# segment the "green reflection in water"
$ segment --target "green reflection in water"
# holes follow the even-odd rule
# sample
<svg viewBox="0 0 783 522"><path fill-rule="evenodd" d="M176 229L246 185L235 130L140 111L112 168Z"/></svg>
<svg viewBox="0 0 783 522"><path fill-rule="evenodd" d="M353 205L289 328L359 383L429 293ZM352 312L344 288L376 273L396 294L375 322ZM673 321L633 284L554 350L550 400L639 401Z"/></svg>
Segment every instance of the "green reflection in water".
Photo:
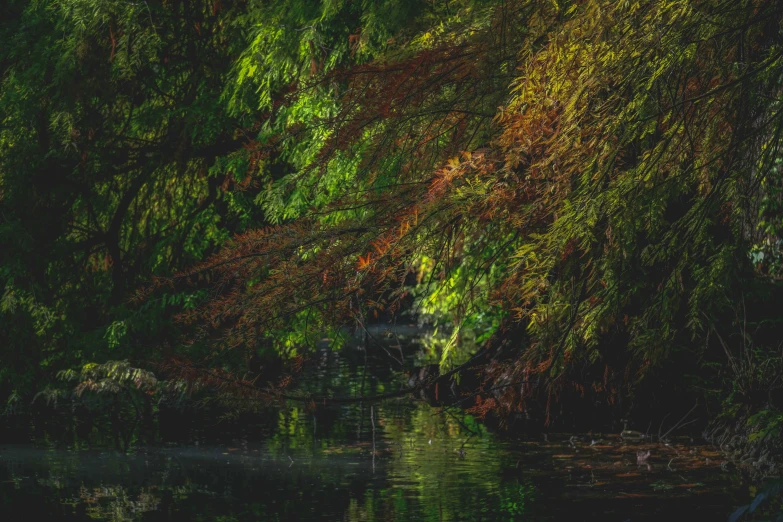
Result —
<svg viewBox="0 0 783 522"><path fill-rule="evenodd" d="M315 407L295 403L261 413L258 425L249 425L230 445L212 446L197 438L185 447L139 449L131 456L98 450L73 452L22 447L0 447L0 514L17 516L9 519L145 521L350 520L659 520L664 519L725 520L735 507L747 502L747 488L712 469L688 468L682 459L668 470L669 456L639 468L635 460L636 448L612 441L599 450L589 439L574 443L562 436L560 444L527 443L496 436L468 415L447 412L408 397L379 404L354 403L335 407ZM326 353L310 369L300 387L319 395L354 396L394 391L404 380L400 367L382 353L366 352L348 347L340 352ZM685 449L693 463L699 460L698 448ZM651 487L657 482L672 485L664 490ZM417 352L408 348L409 359Z"/></svg>

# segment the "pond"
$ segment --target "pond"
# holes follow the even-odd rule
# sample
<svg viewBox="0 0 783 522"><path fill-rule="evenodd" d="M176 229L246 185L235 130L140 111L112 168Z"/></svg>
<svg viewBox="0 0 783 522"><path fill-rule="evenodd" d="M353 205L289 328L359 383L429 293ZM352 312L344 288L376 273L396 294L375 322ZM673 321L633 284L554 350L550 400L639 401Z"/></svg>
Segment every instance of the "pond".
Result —
<svg viewBox="0 0 783 522"><path fill-rule="evenodd" d="M608 521L667 520L727 520L737 507L752 501L754 489L726 468L715 449L684 441L674 441L669 445L645 445L622 441L617 434L590 435L554 434L525 441L505 433L492 433L465 413L433 407L409 396L378 403L353 403L315 409L294 402L266 413L262 423L218 441L193 430L189 442L136 448L124 455L107 449L68 449L30 445L0 446L0 514L42 520L194 520L241 521L260 520L598 520ZM392 351L348 347L338 352L323 348L300 385L314 392L339 396L385 393L401 385L401 366L422 361L418 345L411 342L399 356ZM221 419L215 420L210 432L219 431Z"/></svg>

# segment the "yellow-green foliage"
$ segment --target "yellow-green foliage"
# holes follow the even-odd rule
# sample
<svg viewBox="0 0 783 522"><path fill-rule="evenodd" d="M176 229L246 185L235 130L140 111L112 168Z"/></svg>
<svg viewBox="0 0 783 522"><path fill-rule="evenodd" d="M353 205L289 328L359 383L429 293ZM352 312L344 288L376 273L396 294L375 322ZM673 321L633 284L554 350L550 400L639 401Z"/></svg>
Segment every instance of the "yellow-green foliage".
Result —
<svg viewBox="0 0 783 522"><path fill-rule="evenodd" d="M782 0L547 0L196 2L187 14L174 3L70 0L13 4L16 15L0 26L9 50L0 49L0 201L2 212L0 272L6 289L0 321L15 339L35 339L37 361L57 350L58 368L141 355L152 324L164 331L167 352L240 372L248 354L270 346L294 355L322 334L411 311L450 328L440 361L449 367L462 338L490 344L513 338L514 363L506 369L522 380L537 372L545 383L562 382L572 368L589 368L596 388L606 389L607 375L623 375L630 382L702 338L751 281L772 287L780 276L781 42ZM133 287L159 274L140 319L125 303ZM173 308L183 312L176 327L169 322ZM193 343L179 343L180 327ZM183 293L186 283L202 287Z"/></svg>
<svg viewBox="0 0 783 522"><path fill-rule="evenodd" d="M254 283L254 295L237 295L229 309L249 324L279 324L286 311L326 307L334 319L394 311L409 290L414 292L419 311L451 322L455 340L467 327L499 332L522 327L527 341L519 350L519 371L539 371L557 379L576 360L638 377L668 358L679 342L700 335L734 300L741 281L758 277L748 256L759 240L757 207L777 173L780 150L780 22L783 1L520 1L460 9L445 25L432 24L404 43L390 44L345 73L316 68L307 84L325 89L333 106L317 115L308 133L285 134L300 161L280 189L298 211L283 216L297 220L232 247L199 268L219 267L223 284L242 284L243 275L224 270L240 259L247 274L279 263L287 275ZM281 115L315 95L309 86ZM236 254L264 251L264 260L250 261ZM406 287L405 275L418 272L416 286ZM443 362L448 362L454 342L443 349ZM238 341L247 337L241 328L231 328ZM627 339L620 346L606 342L617 336ZM246 69L240 85L256 74Z"/></svg>

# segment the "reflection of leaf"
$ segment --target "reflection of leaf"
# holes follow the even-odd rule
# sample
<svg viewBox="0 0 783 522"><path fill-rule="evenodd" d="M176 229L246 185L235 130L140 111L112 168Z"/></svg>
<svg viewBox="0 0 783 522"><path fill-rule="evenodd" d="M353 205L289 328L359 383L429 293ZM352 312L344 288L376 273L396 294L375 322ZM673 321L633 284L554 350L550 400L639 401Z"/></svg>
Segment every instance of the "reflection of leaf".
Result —
<svg viewBox="0 0 783 522"><path fill-rule="evenodd" d="M746 513L753 513L765 499L778 494L783 488L783 481L777 480L766 484L765 490L757 494L756 494L751 504L739 507L729 518L729 522L736 522ZM752 492L755 492L755 488L751 488ZM780 516L777 520L781 520Z"/></svg>
<svg viewBox="0 0 783 522"><path fill-rule="evenodd" d="M729 517L728 522L737 522L742 515L748 510L750 506L746 505L739 508Z"/></svg>
<svg viewBox="0 0 783 522"><path fill-rule="evenodd" d="M757 495L754 499L750 506L749 511L751 513L755 511L755 510L759 505L766 497L766 493L762 492Z"/></svg>

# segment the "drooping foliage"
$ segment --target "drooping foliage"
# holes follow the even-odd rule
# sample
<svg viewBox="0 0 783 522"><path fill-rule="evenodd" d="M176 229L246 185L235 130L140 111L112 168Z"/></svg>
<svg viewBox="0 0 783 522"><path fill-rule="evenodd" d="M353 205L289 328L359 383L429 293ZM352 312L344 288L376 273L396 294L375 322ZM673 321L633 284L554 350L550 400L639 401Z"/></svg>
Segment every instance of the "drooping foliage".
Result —
<svg viewBox="0 0 783 522"><path fill-rule="evenodd" d="M39 377L39 364L69 367L82 360L168 360L165 371L188 380L234 375L241 389L254 384L243 376L250 358L266 350L299 354L325 334L410 313L450 328L439 357L444 370L465 359L458 346L466 340L504 352L487 370L488 382L511 383L484 404L510 414L541 392L548 401L569 389L614 403L661 370L723 361L724 347L708 337L747 302L758 325L775 323L763 304L775 298L780 276L781 19L781 0L388 1L188 2L125 3L70 0L11 4L0 30L8 45L2 52L0 183L2 211L3 341L20 374ZM154 278L131 307L126 301L138 286ZM23 342L38 354L15 355Z"/></svg>
<svg viewBox="0 0 783 522"><path fill-rule="evenodd" d="M153 274L171 274L171 267L195 262L234 230L257 219L244 194L232 192L232 184L243 182L256 153L237 129L244 120L230 117L219 101L231 60L241 52L242 20L232 2L213 9L212 3L156 3L73 1L59 2L12 2L5 4L1 28L3 34L0 147L0 178L3 210L1 268L3 282L2 321L3 384L26 391L64 367L86 360L129 357L146 358L157 341L167 303L183 303L187 295L165 295L139 313L127 308L127 293ZM215 159L225 157L222 169Z"/></svg>
<svg viewBox="0 0 783 522"><path fill-rule="evenodd" d="M321 53L330 52L329 66L366 57L384 46L386 31L397 31L418 8L389 2L365 11L350 4L319 5L313 2L175 1L131 3L114 1L70 0L4 3L0 30L4 43L0 52L0 170L2 310L0 336L3 364L0 372L3 394L30 394L62 369L86 362L131 358L147 364L176 349L179 341L170 311L193 306L201 294L191 289L161 294L139 308L127 304L138 285L199 262L234 233L267 224L261 188L290 169L283 151L261 141L281 125L304 118L295 108L277 124L269 114L299 77L309 78L324 59ZM260 56L267 58L261 83L236 77L236 67ZM366 25L373 41L349 39L351 32ZM298 111L312 110L325 102L313 96Z"/></svg>
<svg viewBox="0 0 783 522"><path fill-rule="evenodd" d="M303 124L297 122L282 130L281 139L293 159L294 171L271 186L266 215L279 225L237 237L187 276L215 276L221 293L187 318L222 333L225 348L252 345L285 329L320 331L326 324L363 323L374 314L395 314L413 293L421 309L450 317L455 332L444 350L442 363L449 366L455 340L465 331L524 332L512 363L494 369L519 381L544 383L550 395L567 383L592 388L612 401L619 391L665 363L690 343L692 358L698 355L708 330L733 310L751 284L775 286L778 238L774 223L780 140L780 1L640 2L519 2L465 7L442 26L425 31L367 63L317 74L293 92L307 96L317 88L333 105ZM509 387L503 405L514 410L535 387ZM585 367L594 368L581 382L568 372ZM253 72L240 68L242 80Z"/></svg>

